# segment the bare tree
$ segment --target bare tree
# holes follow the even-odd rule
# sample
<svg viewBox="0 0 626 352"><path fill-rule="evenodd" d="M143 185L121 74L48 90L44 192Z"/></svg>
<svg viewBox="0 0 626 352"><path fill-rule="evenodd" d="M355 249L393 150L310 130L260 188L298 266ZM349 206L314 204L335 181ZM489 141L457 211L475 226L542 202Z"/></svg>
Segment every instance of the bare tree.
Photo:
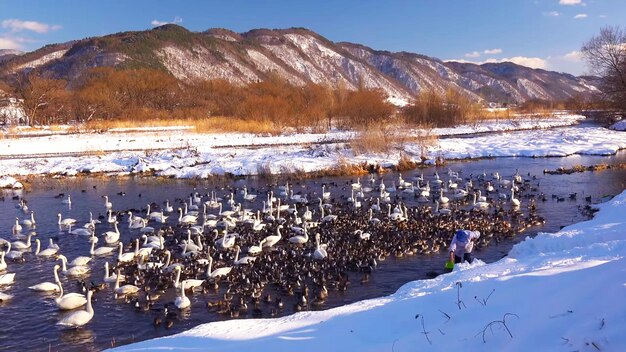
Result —
<svg viewBox="0 0 626 352"><path fill-rule="evenodd" d="M602 89L608 101L612 103L616 108L626 109L626 32L618 26L609 26L601 29L600 33L592 38L583 45L581 50L592 72L602 78Z"/></svg>

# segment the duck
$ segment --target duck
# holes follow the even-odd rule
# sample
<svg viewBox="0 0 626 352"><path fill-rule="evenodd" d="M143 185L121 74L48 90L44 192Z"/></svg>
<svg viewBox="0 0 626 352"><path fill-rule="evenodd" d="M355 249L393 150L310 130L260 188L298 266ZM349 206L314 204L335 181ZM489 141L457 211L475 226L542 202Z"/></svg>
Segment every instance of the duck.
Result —
<svg viewBox="0 0 626 352"><path fill-rule="evenodd" d="M60 320L57 325L74 328L83 326L89 322L94 317L94 312L91 301L92 299L92 290L88 290L86 299L87 301L87 306L85 310L81 310L74 312Z"/></svg>

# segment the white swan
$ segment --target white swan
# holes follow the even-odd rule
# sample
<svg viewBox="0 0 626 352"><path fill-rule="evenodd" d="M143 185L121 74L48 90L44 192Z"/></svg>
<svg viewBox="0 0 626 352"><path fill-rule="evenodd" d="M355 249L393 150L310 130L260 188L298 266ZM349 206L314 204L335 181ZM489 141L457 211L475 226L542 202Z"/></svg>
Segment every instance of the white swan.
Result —
<svg viewBox="0 0 626 352"><path fill-rule="evenodd" d="M327 244L320 244L320 235L318 232L316 235L316 248L313 254L314 259L321 260L325 259L328 255L327 250Z"/></svg>
<svg viewBox="0 0 626 352"><path fill-rule="evenodd" d="M8 285L14 282L15 274L16 273L7 273L5 274L0 274L0 285Z"/></svg>
<svg viewBox="0 0 626 352"><path fill-rule="evenodd" d="M519 199L515 198L515 191L512 187L511 189L511 204L515 207L519 207L520 205L521 204Z"/></svg>
<svg viewBox="0 0 626 352"><path fill-rule="evenodd" d="M60 287L59 286L56 282L60 282L58 275L57 269L53 270L55 281L55 283L48 282L44 282L36 285L30 286L29 289L40 292L56 292L60 291ZM58 265L54 266L58 268Z"/></svg>
<svg viewBox="0 0 626 352"><path fill-rule="evenodd" d="M63 310L70 310L78 308L86 304L87 300L85 296L81 294L77 293L69 293L64 295L64 292L61 281L57 281L59 288L59 296L55 300L58 307ZM57 271L59 270L59 265L55 265L54 270Z"/></svg>
<svg viewBox="0 0 626 352"><path fill-rule="evenodd" d="M185 285L187 280L184 280L182 285L180 287L180 295L177 295L175 302L176 307L182 310L187 308L190 307L191 303L189 298L187 297L186 296L184 291L185 289Z"/></svg>
<svg viewBox="0 0 626 352"><path fill-rule="evenodd" d="M178 208L179 216L178 222L181 224L195 224L197 221L197 216L188 214L183 216L183 210L180 208Z"/></svg>
<svg viewBox="0 0 626 352"><path fill-rule="evenodd" d="M187 279L182 281L182 284L184 284L184 289L192 289L201 286L204 282L204 280L196 279ZM177 266L176 271L176 276L174 284L174 287L177 288L181 285L180 278L182 270L182 268Z"/></svg>
<svg viewBox="0 0 626 352"><path fill-rule="evenodd" d="M92 259L91 257L84 256L80 256L75 258L68 264L71 266L84 266L88 264ZM94 245L92 242L92 246Z"/></svg>
<svg viewBox="0 0 626 352"><path fill-rule="evenodd" d="M31 211L30 215L30 219L24 219L22 222L23 225L29 227L35 226L36 222L34 218L34 211Z"/></svg>
<svg viewBox="0 0 626 352"><path fill-rule="evenodd" d="M81 227L73 229L72 230L71 225L69 225L69 233L73 234L74 235L87 236L91 236L92 232L92 228Z"/></svg>
<svg viewBox="0 0 626 352"><path fill-rule="evenodd" d="M26 242L20 241L15 241L11 243L14 249L21 250L23 250L31 248L31 240L32 234L28 234Z"/></svg>
<svg viewBox="0 0 626 352"><path fill-rule="evenodd" d="M253 246L248 247L248 249L247 253L251 255L256 255L262 252L262 249L264 244L266 240L264 239L262 240L261 240L258 246L253 245Z"/></svg>
<svg viewBox="0 0 626 352"><path fill-rule="evenodd" d="M39 239L35 239L36 247L35 255L43 257L49 257L57 253L58 249L54 248L50 248L50 247L42 251L40 251L40 243Z"/></svg>
<svg viewBox="0 0 626 352"><path fill-rule="evenodd" d="M105 256L110 255L117 249L114 247L109 247L103 246L96 249L95 250L95 245L96 241L91 241L91 246L90 253L91 255L100 256Z"/></svg>
<svg viewBox="0 0 626 352"><path fill-rule="evenodd" d="M166 200L166 203L164 209L163 207L164 212L166 212L170 213L174 211L173 207L170 205L169 200Z"/></svg>
<svg viewBox="0 0 626 352"><path fill-rule="evenodd" d="M0 303L2 303L12 299L13 297L13 295L8 294L1 292L0 293Z"/></svg>
<svg viewBox="0 0 626 352"><path fill-rule="evenodd" d="M264 238L262 246L263 248L268 247L273 247L276 243L282 239L282 238L280 231L281 227L282 229L282 225L278 225L276 231L276 235L271 235L267 236Z"/></svg>
<svg viewBox="0 0 626 352"><path fill-rule="evenodd" d="M254 201L257 197L257 195L255 194L249 194L247 190L247 188L244 184L244 194L243 196L244 200L249 201Z"/></svg>
<svg viewBox="0 0 626 352"><path fill-rule="evenodd" d="M121 263L128 263L133 261L135 257L135 252L131 252L123 253L123 243L120 242L118 246L119 246L118 262ZM137 244L138 246L138 241Z"/></svg>
<svg viewBox="0 0 626 352"><path fill-rule="evenodd" d="M210 278L217 278L219 277L228 275L232 269L232 267L224 267L216 269L212 271L213 258L209 256L209 262L207 270L207 277Z"/></svg>
<svg viewBox="0 0 626 352"><path fill-rule="evenodd" d="M93 317L94 313L91 301L92 295L92 290L88 290L86 299L87 303L86 310L81 310L74 312L60 320L57 325L69 327L79 327L84 325L88 323Z"/></svg>
<svg viewBox="0 0 626 352"><path fill-rule="evenodd" d="M116 294L125 295L133 294L138 292L139 288L136 286L128 284L126 285L121 286L119 285L121 280L121 273L119 268L118 267L116 274L117 274L115 284L114 291Z"/></svg>
<svg viewBox="0 0 626 352"><path fill-rule="evenodd" d="M110 209L112 208L112 204L109 200L108 196L105 195L103 196L105 200L104 203L104 205L106 209Z"/></svg>
<svg viewBox="0 0 626 352"><path fill-rule="evenodd" d="M63 255L59 255L58 257L62 262L62 271L65 275L70 276L83 276L89 274L90 270L90 268L86 266L75 266L68 269L67 266L67 258Z"/></svg>
<svg viewBox="0 0 626 352"><path fill-rule="evenodd" d="M5 260L5 253L4 251L0 251L0 272L6 270L8 266Z"/></svg>
<svg viewBox="0 0 626 352"><path fill-rule="evenodd" d="M486 209L491 205L487 202L477 202L477 195L475 192L474 194L472 208L478 210L482 210Z"/></svg>
<svg viewBox="0 0 626 352"><path fill-rule="evenodd" d="M442 208L441 210L439 207L439 201L435 201L435 209L433 212L434 214L443 215L447 215L451 214L451 210Z"/></svg>
<svg viewBox="0 0 626 352"><path fill-rule="evenodd" d="M75 222L76 224L76 219L70 218L68 218L62 219L62 217L61 213L58 213L58 224L62 226L69 226L74 224Z"/></svg>
<svg viewBox="0 0 626 352"><path fill-rule="evenodd" d="M233 247L235 244L237 234L227 232L228 228L228 226L225 231L226 231L223 237L219 238L215 243L216 247L220 248L221 249L227 249Z"/></svg>
<svg viewBox="0 0 626 352"><path fill-rule="evenodd" d="M118 222L116 220L115 222L113 222L115 231L108 231L103 234L103 235L105 239L105 243L109 244L113 244L117 242L120 238L120 234L119 230L117 226Z"/></svg>
<svg viewBox="0 0 626 352"><path fill-rule="evenodd" d="M247 265L251 264L255 261L257 257L245 256L241 258L239 258L240 252L240 246L236 245L236 255L233 264L236 265Z"/></svg>
<svg viewBox="0 0 626 352"><path fill-rule="evenodd" d="M12 233L14 234L18 234L22 231L22 227L19 223L19 218L16 217L15 219L15 223L12 227Z"/></svg>
<svg viewBox="0 0 626 352"><path fill-rule="evenodd" d="M136 219L130 219L129 217L129 221L128 228L131 229L138 229L142 228L146 226L146 220L142 218ZM129 210L129 215L132 216L132 214Z"/></svg>
<svg viewBox="0 0 626 352"><path fill-rule="evenodd" d="M11 250L11 246L12 246L11 242L6 242L7 248L6 254L6 258L8 258L14 260L19 259L23 257L23 252L13 250L12 252Z"/></svg>
<svg viewBox="0 0 626 352"><path fill-rule="evenodd" d="M111 224L117 222L117 216L115 217L112 216L112 211L109 209L107 212L108 217L107 218L107 222Z"/></svg>
<svg viewBox="0 0 626 352"><path fill-rule="evenodd" d="M290 243L297 244L304 244L307 242L308 242L309 237L308 236L306 222L303 227L303 233L304 234L300 235L293 236L288 239Z"/></svg>
<svg viewBox="0 0 626 352"><path fill-rule="evenodd" d="M71 196L68 194L67 198L66 198L61 201L64 205L65 204L71 205L72 201L71 203Z"/></svg>
<svg viewBox="0 0 626 352"><path fill-rule="evenodd" d="M104 265L105 271L103 281L108 282L116 282L119 275L120 276L121 275L120 280L121 281L125 281L125 277L124 275L114 273L110 275L109 274L109 263L107 262L106 261Z"/></svg>
<svg viewBox="0 0 626 352"><path fill-rule="evenodd" d="M449 198L443 195L443 189L440 189L439 203L443 205L443 204L447 204L449 202Z"/></svg>

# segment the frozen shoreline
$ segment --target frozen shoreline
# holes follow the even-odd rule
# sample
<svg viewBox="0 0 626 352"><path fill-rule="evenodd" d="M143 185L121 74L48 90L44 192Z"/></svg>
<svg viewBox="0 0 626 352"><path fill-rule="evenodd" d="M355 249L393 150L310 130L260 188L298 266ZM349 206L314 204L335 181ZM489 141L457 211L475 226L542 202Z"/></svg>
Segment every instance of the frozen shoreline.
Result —
<svg viewBox="0 0 626 352"><path fill-rule="evenodd" d="M597 206L600 210L592 220L571 225L556 233L541 233L514 246L508 257L488 265L478 261L472 265L457 265L454 272L429 280L420 280L408 283L390 296L367 300L323 311L303 312L276 319L239 319L204 324L179 334L120 347L114 351L140 351L157 350L180 351L200 350L205 351L323 351L496 350L519 351L543 350L558 351L617 351L626 349L626 303L622 298L626 292L626 222L623 215L626 210L626 191L608 202ZM504 315L511 337L499 322L487 329L490 322L502 320ZM458 293L464 305L460 310L457 301ZM427 330L429 342L423 332ZM424 328L420 323L424 316Z"/></svg>
<svg viewBox="0 0 626 352"><path fill-rule="evenodd" d="M442 135L468 134L485 132L514 131L509 133L490 133L461 138L455 137L443 138L426 148L416 143L406 143L403 148L387 154L377 153L355 154L348 143L354 136L354 132L334 131L324 134L305 133L274 136L261 136L249 134L198 134L185 130L160 130L156 132L123 132L95 134L58 135L0 140L0 176L54 175L71 176L83 173L99 173L110 176L147 173L158 176L180 178L201 178L224 175L255 175L268 170L273 174L293 172L313 172L334 168L341 162L387 166L395 165L403 156L419 162L424 155L430 164L438 157L457 159L525 156L529 157L562 156L577 154L610 155L626 147L626 133L597 127L553 127L573 125L584 117L577 115L563 115L549 119L533 119L506 121L492 121L477 125L430 131Z"/></svg>

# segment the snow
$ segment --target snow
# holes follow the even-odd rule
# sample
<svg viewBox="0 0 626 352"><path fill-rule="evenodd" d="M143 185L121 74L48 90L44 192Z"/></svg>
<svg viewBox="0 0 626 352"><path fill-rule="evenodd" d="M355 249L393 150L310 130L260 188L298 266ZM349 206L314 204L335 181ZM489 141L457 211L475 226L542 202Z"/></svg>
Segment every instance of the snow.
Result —
<svg viewBox="0 0 626 352"><path fill-rule="evenodd" d="M342 162L376 164L388 167L397 163L403 155L419 161L423 154L430 163L437 157L453 159L524 156L528 157L563 156L578 154L609 155L626 148L626 134L598 127L566 127L545 129L550 126L570 125L580 120L581 116L565 115L549 119L527 119L494 121L448 129L435 129L431 131L408 131L407 134L427 134L450 135L525 129L520 131L498 134L493 133L462 138L442 138L426 148L418 143L412 142L390 153L355 153L349 143L355 136L354 132L333 130L327 133L297 133L274 136L263 136L251 134L200 134L187 130L162 129L142 132L90 133L64 135L32 136L28 138L0 138L0 175L75 175L79 173L102 173L106 175L120 175L151 172L159 176L182 178L202 178L214 175L257 175L259 171L268 169L275 174L290 172L311 172L332 168Z"/></svg>
<svg viewBox="0 0 626 352"><path fill-rule="evenodd" d="M609 127L610 129L620 131L626 131L626 120L620 120Z"/></svg>
<svg viewBox="0 0 626 352"><path fill-rule="evenodd" d="M623 298L626 293L626 191L605 204L596 205L599 210L594 219L569 226L556 233L541 233L514 246L508 256L487 266L477 259L473 264L458 264L452 273L439 276L435 279L410 282L390 296L367 300L329 310L302 312L276 319L239 319L205 324L176 335L119 347L114 351L140 351L157 350L180 351L196 350L209 351L413 351L421 350L454 351L575 351L622 351L626 349L626 302ZM458 294L463 304L456 303ZM500 323L493 321L505 321L506 328Z"/></svg>
<svg viewBox="0 0 626 352"><path fill-rule="evenodd" d="M4 177L0 177L0 188L6 189L4 188L17 189L21 189L23 188L23 184L16 179L12 177L8 176L2 176Z"/></svg>

